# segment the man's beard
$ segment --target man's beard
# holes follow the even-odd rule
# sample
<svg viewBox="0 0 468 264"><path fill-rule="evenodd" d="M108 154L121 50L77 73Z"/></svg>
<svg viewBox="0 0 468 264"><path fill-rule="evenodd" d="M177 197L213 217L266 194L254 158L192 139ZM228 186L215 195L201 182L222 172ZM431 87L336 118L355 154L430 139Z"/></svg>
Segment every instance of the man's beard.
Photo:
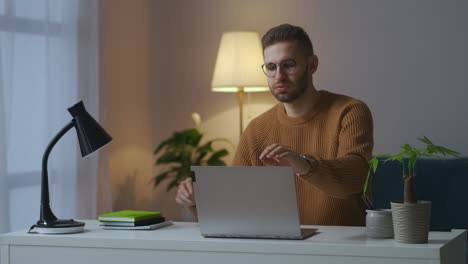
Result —
<svg viewBox="0 0 468 264"><path fill-rule="evenodd" d="M303 93L304 94L307 89L307 77L308 72L306 70L303 74L294 84L295 89L291 91L288 93L280 93L276 94L275 95L274 90L271 90L272 94L274 95L277 100L283 103L288 103L293 101L300 97Z"/></svg>

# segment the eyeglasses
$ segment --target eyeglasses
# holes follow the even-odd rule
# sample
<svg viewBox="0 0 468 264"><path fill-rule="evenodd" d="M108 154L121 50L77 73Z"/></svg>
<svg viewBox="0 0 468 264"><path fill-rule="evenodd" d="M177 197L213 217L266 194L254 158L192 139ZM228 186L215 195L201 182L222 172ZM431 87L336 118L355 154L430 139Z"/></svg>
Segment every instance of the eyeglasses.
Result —
<svg viewBox="0 0 468 264"><path fill-rule="evenodd" d="M275 76L278 69L278 68L288 74L292 74L296 73L298 69L296 61L293 59L288 59L283 61L278 64L270 62L271 63L266 63L261 66L263 71L267 77L273 77Z"/></svg>

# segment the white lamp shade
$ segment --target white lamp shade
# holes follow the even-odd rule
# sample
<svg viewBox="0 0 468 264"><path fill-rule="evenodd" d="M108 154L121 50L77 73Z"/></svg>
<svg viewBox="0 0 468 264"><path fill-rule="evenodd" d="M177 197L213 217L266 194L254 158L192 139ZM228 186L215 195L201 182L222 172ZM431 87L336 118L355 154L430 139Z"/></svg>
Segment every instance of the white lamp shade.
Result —
<svg viewBox="0 0 468 264"><path fill-rule="evenodd" d="M255 92L268 91L269 89L267 84L266 77L262 71L261 66L263 62L262 50L258 33L250 31L234 31L232 32L225 32L222 36L219 48L211 86L213 91L218 92L236 92L242 89L245 92Z"/></svg>

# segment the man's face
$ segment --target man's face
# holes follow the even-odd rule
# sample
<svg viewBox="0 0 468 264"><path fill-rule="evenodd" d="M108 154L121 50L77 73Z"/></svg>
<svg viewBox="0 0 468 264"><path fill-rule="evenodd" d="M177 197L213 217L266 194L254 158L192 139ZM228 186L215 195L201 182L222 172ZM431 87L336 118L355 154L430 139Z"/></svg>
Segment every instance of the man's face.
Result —
<svg viewBox="0 0 468 264"><path fill-rule="evenodd" d="M312 74L308 69L308 66L310 57L306 55L306 52L298 45L296 41L287 41L273 44L264 49L264 57L265 67L269 67L270 71L267 78L271 93L281 102L286 103L291 102L300 97L306 90Z"/></svg>

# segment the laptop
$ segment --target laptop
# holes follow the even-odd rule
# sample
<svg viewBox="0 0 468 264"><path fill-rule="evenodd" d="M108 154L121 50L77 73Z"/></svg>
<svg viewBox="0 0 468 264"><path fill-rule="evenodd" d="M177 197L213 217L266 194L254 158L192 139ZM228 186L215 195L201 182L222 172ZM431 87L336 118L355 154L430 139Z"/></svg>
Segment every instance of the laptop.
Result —
<svg viewBox="0 0 468 264"><path fill-rule="evenodd" d="M285 239L304 239L316 233L317 229L301 229L297 204L294 173L292 167L238 167L216 166L192 166L192 177L201 233L205 237L250 238Z"/></svg>

